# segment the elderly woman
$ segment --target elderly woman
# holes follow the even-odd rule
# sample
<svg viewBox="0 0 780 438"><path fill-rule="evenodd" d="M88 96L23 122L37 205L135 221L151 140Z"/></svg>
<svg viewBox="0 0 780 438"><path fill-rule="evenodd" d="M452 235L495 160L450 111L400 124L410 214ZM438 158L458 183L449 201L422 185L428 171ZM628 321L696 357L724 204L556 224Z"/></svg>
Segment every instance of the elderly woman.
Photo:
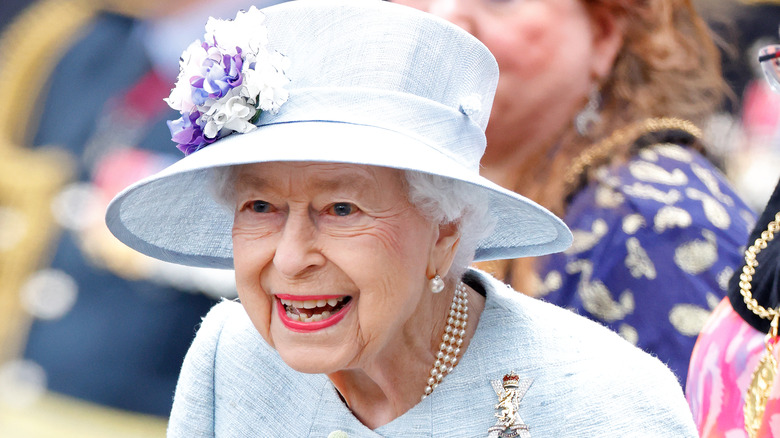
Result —
<svg viewBox="0 0 780 438"><path fill-rule="evenodd" d="M727 280L736 267L754 215L712 163L704 157L699 124L706 121L720 101L724 87L720 73L718 55L707 28L689 0L546 0L524 1L452 0L393 0L437 14L466 29L485 44L497 58L501 73L487 135L488 147L482 162L482 176L525 195L560 215L575 235L573 246L565 252L540 259L503 260L482 267L518 289L602 323L669 365L683 385L695 340L710 311L725 294Z"/></svg>
<svg viewBox="0 0 780 438"><path fill-rule="evenodd" d="M169 436L491 437L596 436L696 436L680 387L665 366L600 326L557 307L519 295L482 272L466 269L471 261L544 254L567 248L572 237L563 223L541 207L484 179L477 173L498 70L491 53L472 36L445 21L403 6L366 0L303 0L239 14L234 22L209 21L204 42L197 42L182 56L182 75L169 101L183 116L171 124L175 139L187 156L166 170L123 191L108 208L107 223L117 237L135 249L161 259L184 264L235 269L240 302L224 301L206 316L183 364L169 426Z"/></svg>

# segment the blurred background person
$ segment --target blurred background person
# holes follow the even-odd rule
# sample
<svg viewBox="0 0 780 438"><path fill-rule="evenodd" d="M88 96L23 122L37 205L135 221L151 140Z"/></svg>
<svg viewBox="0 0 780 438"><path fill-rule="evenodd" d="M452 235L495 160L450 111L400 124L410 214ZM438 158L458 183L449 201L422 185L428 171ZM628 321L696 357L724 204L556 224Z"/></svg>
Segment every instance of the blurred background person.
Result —
<svg viewBox="0 0 780 438"><path fill-rule="evenodd" d="M778 365L777 360L778 324L780 320L780 198L780 181L778 181L769 201L749 237L741 269L731 278L727 297L722 300L707 322L698 339L692 355L686 394L701 437L767 437L780 435L780 380L776 379ZM775 91L780 91L780 46L774 45L762 49L759 53L768 83Z"/></svg>
<svg viewBox="0 0 780 438"><path fill-rule="evenodd" d="M771 327L773 319L780 314L780 240L776 238L780 231L780 181L747 242L754 252L749 258L758 262L745 281L742 270L735 273L730 282L728 296L721 301L702 330L692 354L686 394L701 437L766 437L777 436L778 416L780 409L780 381L774 378L777 371L777 331ZM763 241L766 246L760 244L754 247L757 240Z"/></svg>
<svg viewBox="0 0 780 438"><path fill-rule="evenodd" d="M187 269L138 257L109 235L103 221L105 205L122 187L175 161L166 120L174 118L162 98L167 97L178 73L177 57L199 35L208 16L230 15L252 4L266 6L279 1L206 0L112 1L45 0L32 2L9 23L4 24L0 48L0 79L8 91L8 99L0 112L0 274L0 436L134 436L162 436L182 360L201 318L220 296L235 296L233 272Z"/></svg>
<svg viewBox="0 0 780 438"><path fill-rule="evenodd" d="M740 251L755 216L712 163L705 158L699 125L708 119L719 106L726 86L721 76L719 56L706 25L688 0L617 1L550 0L493 2L484 0L397 0L402 3L428 10L460 25L484 42L497 58L501 74L493 110L487 130L488 148L482 161L483 175L544 205L563 217L575 235L574 245L565 253L541 259L519 259L482 266L518 289L600 321L640 347L666 362L684 384L693 343L709 313L725 294L727 282L740 258Z"/></svg>
<svg viewBox="0 0 780 438"><path fill-rule="evenodd" d="M764 40L771 39L772 43L776 39L780 14L780 3L776 0L693 0L694 4L712 30L721 55L723 77L734 94L732 99L727 99L723 109L734 113L739 112L742 98L749 83L758 80L766 84L755 55L759 47L752 47Z"/></svg>
<svg viewBox="0 0 780 438"><path fill-rule="evenodd" d="M764 78L755 55L762 46L775 43L780 19L780 3L776 0L696 0L696 4L719 39L718 44L723 55L723 74L733 93L723 111L711 120L705 128L705 134L714 153L718 155L728 177L734 182L736 190L753 209L760 210L764 207L780 174L780 95L772 92Z"/></svg>

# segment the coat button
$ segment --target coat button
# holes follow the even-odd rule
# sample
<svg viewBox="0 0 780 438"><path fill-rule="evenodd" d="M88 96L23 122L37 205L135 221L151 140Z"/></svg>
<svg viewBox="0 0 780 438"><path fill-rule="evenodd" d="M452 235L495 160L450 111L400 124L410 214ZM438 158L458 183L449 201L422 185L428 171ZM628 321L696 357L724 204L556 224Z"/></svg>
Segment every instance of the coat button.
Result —
<svg viewBox="0 0 780 438"><path fill-rule="evenodd" d="M338 430L330 433L327 438L349 438L347 433L339 430Z"/></svg>

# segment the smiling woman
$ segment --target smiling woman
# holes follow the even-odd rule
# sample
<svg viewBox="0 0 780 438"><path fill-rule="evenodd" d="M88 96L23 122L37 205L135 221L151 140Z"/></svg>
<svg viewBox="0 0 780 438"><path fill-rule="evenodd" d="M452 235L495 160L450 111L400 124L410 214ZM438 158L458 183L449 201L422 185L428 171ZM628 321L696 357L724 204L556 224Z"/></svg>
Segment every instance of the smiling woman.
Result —
<svg viewBox="0 0 780 438"><path fill-rule="evenodd" d="M176 142L187 156L169 168L126 189L108 206L107 223L114 234L129 246L160 259L188 265L234 268L240 302L221 302L205 318L183 364L168 431L171 437L231 436L496 437L572 436L624 436L637 434L693 436L695 432L680 388L667 368L602 327L559 308L517 294L482 272L467 268L472 261L547 254L565 249L573 237L560 220L538 205L479 176L479 166L498 70L493 56L478 40L448 22L404 6L366 0L302 0L259 11L251 9L231 22L209 21L205 43L196 43L182 56L182 75L168 102L183 113L170 127Z"/></svg>
<svg viewBox="0 0 780 438"><path fill-rule="evenodd" d="M458 248L472 254L475 248L459 245L462 228L446 224L438 227L411 203L404 172L396 169L350 164L311 163L261 163L238 167L235 179L235 216L233 228L234 257L241 300L257 330L292 368L304 372L329 373L352 369L372 369L379 358L386 375L402 375L412 363L426 373L434 360L429 352L431 339L420 337L405 338L404 333L412 334L430 330L430 315L447 315L450 303L431 294L420 295L429 279L450 272L452 261ZM446 319L434 323L434 333L444 333ZM462 211L476 205L452 201ZM455 275L445 275L454 282L464 272L461 266ZM409 381L411 396L419 382ZM464 186L459 198L475 189ZM462 324L469 334L475 327Z"/></svg>
<svg viewBox="0 0 780 438"><path fill-rule="evenodd" d="M419 346L409 345L402 335L430 328L428 314L446 314L448 303L420 294L429 278L447 273L458 240L454 227L435 227L408 202L400 170L358 165L315 163L262 163L241 167L237 179L237 198L233 231L234 258L241 300L257 330L292 368L304 372L330 373L355 368L370 368L379 355L401 359L387 362L384 367L406 367L427 350L430 339L415 337ZM268 182L248 186L244 180L258 181L259 174ZM432 364L432 359L418 362L423 371ZM439 320L440 331L444 331L444 320ZM326 301L333 300L335 308Z"/></svg>

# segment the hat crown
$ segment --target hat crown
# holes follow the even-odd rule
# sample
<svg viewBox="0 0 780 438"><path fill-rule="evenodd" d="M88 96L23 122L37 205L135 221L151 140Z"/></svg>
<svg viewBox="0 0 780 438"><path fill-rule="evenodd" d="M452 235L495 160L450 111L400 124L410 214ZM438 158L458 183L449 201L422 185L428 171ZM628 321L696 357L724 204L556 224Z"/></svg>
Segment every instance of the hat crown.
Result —
<svg viewBox="0 0 780 438"><path fill-rule="evenodd" d="M489 117L498 76L498 68L494 57L482 43L462 29L444 20L412 8L380 1L352 0L299 0L264 9L269 48L284 55L290 64L285 68L289 98L278 112L263 112L256 123L260 127L274 124L317 121L369 126L398 133L424 144L458 162L476 173L486 145L484 133Z"/></svg>
<svg viewBox="0 0 780 438"><path fill-rule="evenodd" d="M356 0L299 0L266 9L269 47L287 56L291 65L285 70L291 81L288 87L292 96L298 90L311 88L324 89L370 89L378 91L404 93L433 101L459 111L464 100L478 98L483 109L470 117L484 130L487 124L498 77L498 68L493 56L483 44L465 31L446 21L407 7L378 1ZM456 53L459 55L442 57L442 53Z"/></svg>

